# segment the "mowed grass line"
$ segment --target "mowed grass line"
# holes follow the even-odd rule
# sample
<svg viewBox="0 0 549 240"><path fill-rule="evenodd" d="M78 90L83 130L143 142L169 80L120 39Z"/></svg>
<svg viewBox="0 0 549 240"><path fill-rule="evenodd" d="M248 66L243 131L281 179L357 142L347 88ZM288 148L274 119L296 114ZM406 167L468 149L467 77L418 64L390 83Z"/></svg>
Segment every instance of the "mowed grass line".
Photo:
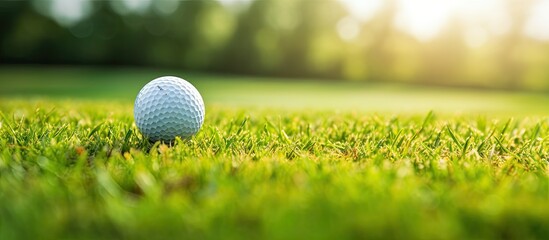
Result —
<svg viewBox="0 0 549 240"><path fill-rule="evenodd" d="M373 112L384 114L415 114L432 110L446 114L464 113L487 114L503 116L529 116L533 114L543 116L549 115L549 94L526 92L511 92L491 90L457 89L450 88L362 82L353 82L306 79L292 79L237 76L187 72L180 70L92 68L58 67L4 67L0 67L0 101L16 98L23 99L77 99L81 101L106 100L129 103L133 102L141 87L156 77L167 75L179 76L191 82L201 92L206 104L237 108L277 108L283 110L301 111L313 109L317 111L331 110Z"/></svg>
<svg viewBox="0 0 549 240"><path fill-rule="evenodd" d="M209 107L204 128L193 139L177 141L174 146L148 142L139 135L133 123L130 103L43 101L1 101L0 107L0 239L175 239L350 239L363 238L442 239L543 239L549 235L549 212L548 143L549 123L545 117L493 118L461 115L451 116L434 113L404 116L351 113L336 113L331 111L292 112L272 110L245 110L241 108Z"/></svg>

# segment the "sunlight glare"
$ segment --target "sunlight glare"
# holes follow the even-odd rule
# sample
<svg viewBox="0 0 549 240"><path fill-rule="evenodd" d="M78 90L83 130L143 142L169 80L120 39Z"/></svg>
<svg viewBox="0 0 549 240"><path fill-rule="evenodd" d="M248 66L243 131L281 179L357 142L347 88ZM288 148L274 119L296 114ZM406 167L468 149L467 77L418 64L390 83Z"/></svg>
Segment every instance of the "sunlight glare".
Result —
<svg viewBox="0 0 549 240"><path fill-rule="evenodd" d="M427 41L437 36L453 17L462 25L465 35L465 41L471 45L478 46L489 39L490 35L501 35L505 34L509 31L511 24L511 19L505 7L505 1L499 0L463 0L459 1L443 0L397 0L397 13L395 21L395 25L399 28L409 33L421 41ZM384 2L380 0L369 1L353 0L340 0L348 9L351 15L363 21L372 18L376 13L383 6ZM543 10L534 10L534 15L539 17L530 25L536 25L535 30L539 32L540 28L549 26L544 23L549 22L549 14L549 10L544 7L535 7ZM540 0L540 2L549 2L549 0ZM549 4L539 4L545 6Z"/></svg>
<svg viewBox="0 0 549 240"><path fill-rule="evenodd" d="M526 35L539 40L545 41L549 41L549 0L539 0L532 8L530 14L530 18L526 24L525 33Z"/></svg>
<svg viewBox="0 0 549 240"><path fill-rule="evenodd" d="M485 0L481 1L471 0L461 0L456 10L461 22L465 25L463 27L475 29L483 28L491 34L496 35L501 35L505 34L509 31L511 24L511 20L509 15L505 8L504 3L500 0ZM475 30L465 30L468 31L477 31Z"/></svg>
<svg viewBox="0 0 549 240"><path fill-rule="evenodd" d="M383 4L383 0L341 0L353 17L355 17L364 22L365 22L371 19L375 14L382 6Z"/></svg>
<svg viewBox="0 0 549 240"><path fill-rule="evenodd" d="M402 28L410 33L420 40L425 41L429 40L437 35L437 34L444 26L448 21L455 7L454 1L426 0L417 0L413 1L407 0L398 0L398 12L396 20L397 27Z"/></svg>

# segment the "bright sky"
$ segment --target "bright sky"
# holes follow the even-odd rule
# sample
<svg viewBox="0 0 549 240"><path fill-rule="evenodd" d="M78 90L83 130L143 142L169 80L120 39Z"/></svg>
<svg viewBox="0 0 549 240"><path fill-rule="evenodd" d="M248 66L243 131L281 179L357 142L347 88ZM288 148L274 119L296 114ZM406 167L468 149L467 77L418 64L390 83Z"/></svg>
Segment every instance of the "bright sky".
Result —
<svg viewBox="0 0 549 240"><path fill-rule="evenodd" d="M549 0L542 0L537 3L532 10L530 19L527 23L525 31L526 34L533 37L537 39L549 41Z"/></svg>
<svg viewBox="0 0 549 240"><path fill-rule="evenodd" d="M441 30L452 18L456 18L465 24L466 28L466 41L472 46L479 46L488 39L490 35L496 35L503 34L509 30L510 21L505 8L505 1L499 0L397 0L397 5L398 11L395 23L397 27L410 33L420 40L428 40L436 36ZM549 0L535 0L536 2L530 12L525 32L529 36L537 39L549 41ZM370 19L383 4L384 0L339 0L347 6L351 14L357 19L366 20Z"/></svg>
<svg viewBox="0 0 549 240"><path fill-rule="evenodd" d="M378 9L383 6L384 0L339 0L344 3L347 7L349 12L359 19L359 20L364 21L370 20L375 14Z"/></svg>

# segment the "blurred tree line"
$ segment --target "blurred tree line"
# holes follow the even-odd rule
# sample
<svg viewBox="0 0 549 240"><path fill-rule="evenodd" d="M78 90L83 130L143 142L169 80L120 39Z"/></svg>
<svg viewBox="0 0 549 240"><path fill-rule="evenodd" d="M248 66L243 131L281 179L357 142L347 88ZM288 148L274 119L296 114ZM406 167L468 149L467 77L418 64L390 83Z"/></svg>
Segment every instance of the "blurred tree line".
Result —
<svg viewBox="0 0 549 240"><path fill-rule="evenodd" d="M52 13L52 0L4 1L0 4L0 64L66 64L125 65L180 68L189 70L284 77L338 79L365 81L391 81L429 84L514 89L549 90L549 43L526 37L522 35L527 7L532 1L505 0L512 22L509 33L490 38L488 43L476 48L468 46L464 40L464 26L457 20L451 21L440 34L428 41L421 41L395 27L396 0L387 0L378 12L368 21L353 21L345 7L336 0L313 1L307 0L266 0L230 5L224 5L217 1L187 1L151 0L142 8L123 6L124 1L97 1L73 0L86 3L87 9L58 6L61 11ZM69 21L80 16L73 14L81 14L79 21ZM345 38L346 33L357 36Z"/></svg>

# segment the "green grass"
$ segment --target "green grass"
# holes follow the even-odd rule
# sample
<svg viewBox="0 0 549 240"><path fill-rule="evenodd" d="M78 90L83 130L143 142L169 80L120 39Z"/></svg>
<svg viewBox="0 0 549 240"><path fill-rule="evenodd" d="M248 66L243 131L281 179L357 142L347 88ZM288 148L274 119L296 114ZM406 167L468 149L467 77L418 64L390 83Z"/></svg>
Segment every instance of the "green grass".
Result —
<svg viewBox="0 0 549 240"><path fill-rule="evenodd" d="M200 91L208 105L238 108L272 108L284 111L321 110L338 110L346 112L353 111L388 114L424 114L432 110L438 113L455 115L456 113L513 116L549 115L549 95L537 93L490 91L428 87L392 84L323 81L267 78L246 77L190 73L172 70L69 68L36 68L22 67L0 68L0 102L3 98L14 99L44 98L51 99L76 99L90 101L101 99L131 104L140 88L149 81L159 76L166 75L180 76L192 82Z"/></svg>
<svg viewBox="0 0 549 240"><path fill-rule="evenodd" d="M35 93L24 92L36 85L5 85L0 103L0 239L361 239L545 239L549 234L549 121L542 107L537 107L545 97L518 93L486 93L494 99L501 99L524 108L511 108L510 113L490 107L483 110L497 114L481 114L482 109L459 105L463 110L422 111L430 106L417 105L404 113L398 113L397 108L377 113L371 108L346 108L322 104L323 99L331 96L327 89L333 89L337 97L347 91L358 99L359 93L392 93L414 102L413 96L426 99L437 96L435 90L377 86L378 90L324 83L306 91L307 82L287 83L303 92L304 96L319 100L312 110L305 105L291 106L262 99L273 89L280 91L286 84L270 80L271 87L242 80L224 83L234 88L224 90L235 93L249 87L254 92L241 98L256 100L253 104L227 100L214 94L223 92L223 77L195 75L203 80L199 88L208 98L206 121L202 130L190 140L179 140L171 147L158 143L152 144L143 139L133 123L132 112L133 91L142 85L133 86L131 79L140 75L90 70L90 74L124 76L121 83L103 82L110 86L127 82L119 97L81 86L86 80L78 79L71 88L82 88L82 94L61 92L56 94L38 87ZM57 73L43 71L36 73L0 71L0 76L8 75L31 82L40 77L53 77ZM66 81L67 73L80 73L85 70L62 70L58 77ZM478 96L473 92L453 90L454 96ZM355 98L342 98L340 105L357 104Z"/></svg>

